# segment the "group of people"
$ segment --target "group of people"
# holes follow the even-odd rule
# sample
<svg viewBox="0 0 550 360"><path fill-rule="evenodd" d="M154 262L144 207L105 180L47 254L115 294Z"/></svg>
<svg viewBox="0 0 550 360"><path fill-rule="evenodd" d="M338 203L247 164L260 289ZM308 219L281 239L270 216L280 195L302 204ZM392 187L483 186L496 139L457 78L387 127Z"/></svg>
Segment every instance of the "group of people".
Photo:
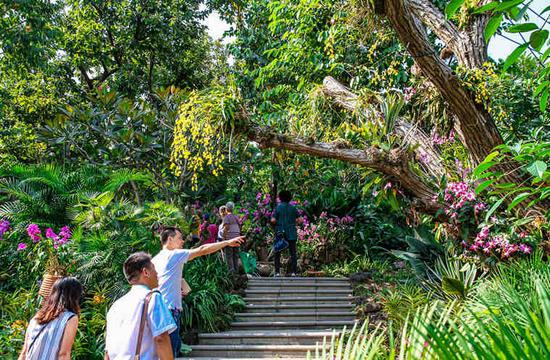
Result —
<svg viewBox="0 0 550 360"><path fill-rule="evenodd" d="M163 227L160 232L160 240L162 248L153 258L149 253L139 252L131 254L123 264L123 272L131 288L129 292L114 302L107 313L105 341L105 360L156 359L173 359L178 356L181 347L180 328L182 310L183 266L187 261L223 250L230 269L236 272L238 268L238 248L246 239L242 236L238 217L233 214L234 204L229 202L222 211L223 222L216 242L209 242L192 249L183 249L184 239L182 231L176 227ZM84 289L75 277L67 277L56 281L50 294L44 301L40 309L29 323L19 360L61 360L70 359L72 346L76 335L80 310L80 300ZM283 233L289 244L291 259L292 275L296 275L296 226L297 210L290 204L291 196L289 192L281 192L280 197L281 201L274 212L271 220L278 232ZM280 253L275 253L275 276L280 276Z"/></svg>

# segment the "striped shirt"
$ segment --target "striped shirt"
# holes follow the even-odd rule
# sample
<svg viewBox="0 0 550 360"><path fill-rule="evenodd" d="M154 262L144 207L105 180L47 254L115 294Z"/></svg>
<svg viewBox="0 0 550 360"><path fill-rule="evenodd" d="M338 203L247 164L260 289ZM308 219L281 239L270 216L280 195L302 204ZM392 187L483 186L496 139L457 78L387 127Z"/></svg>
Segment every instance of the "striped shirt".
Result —
<svg viewBox="0 0 550 360"><path fill-rule="evenodd" d="M69 319L76 315L75 313L68 311L64 311L60 316L45 324L38 324L34 318L31 320L27 329L27 347L28 345L26 360L57 360L64 331L67 323Z"/></svg>

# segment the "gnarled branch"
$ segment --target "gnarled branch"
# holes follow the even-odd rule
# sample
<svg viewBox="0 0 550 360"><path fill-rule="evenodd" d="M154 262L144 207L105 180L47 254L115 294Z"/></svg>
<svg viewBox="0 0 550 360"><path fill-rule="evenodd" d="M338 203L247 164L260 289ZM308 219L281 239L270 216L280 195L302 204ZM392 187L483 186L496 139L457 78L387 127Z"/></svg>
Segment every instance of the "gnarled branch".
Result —
<svg viewBox="0 0 550 360"><path fill-rule="evenodd" d="M436 190L430 186L409 167L410 158L407 152L395 150L388 152L376 147L372 147L364 149L355 149L343 148L337 144L322 142L309 141L288 135L279 134L266 127L251 125L247 130L248 140L256 142L263 148L273 148L282 149L298 153L312 155L318 157L334 159L370 168L378 171L399 181L405 190L414 195L419 205L425 212L434 214L441 206L434 199L437 194Z"/></svg>

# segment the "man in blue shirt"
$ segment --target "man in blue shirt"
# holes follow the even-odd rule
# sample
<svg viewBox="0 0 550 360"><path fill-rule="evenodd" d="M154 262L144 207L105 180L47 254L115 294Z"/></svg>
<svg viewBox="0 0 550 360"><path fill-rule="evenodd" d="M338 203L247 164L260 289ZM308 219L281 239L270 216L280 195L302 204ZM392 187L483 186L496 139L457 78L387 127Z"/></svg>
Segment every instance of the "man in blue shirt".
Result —
<svg viewBox="0 0 550 360"><path fill-rule="evenodd" d="M238 247L244 240L243 236L237 237L229 240L203 245L193 249L183 249L184 242L182 231L176 227L166 227L161 230L160 238L162 249L152 260L158 272L159 281L159 285L158 289L160 290L177 326L177 330L170 334L171 342L175 357L178 357L181 346L180 329L182 306L182 276L183 266L186 262L198 257L210 254L218 251L226 247Z"/></svg>

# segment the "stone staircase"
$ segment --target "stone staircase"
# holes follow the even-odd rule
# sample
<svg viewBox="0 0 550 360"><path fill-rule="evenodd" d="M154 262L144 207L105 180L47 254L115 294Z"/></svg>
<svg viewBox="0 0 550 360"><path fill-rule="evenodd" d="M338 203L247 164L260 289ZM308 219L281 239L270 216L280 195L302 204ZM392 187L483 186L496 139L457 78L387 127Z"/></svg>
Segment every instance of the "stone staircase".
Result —
<svg viewBox="0 0 550 360"><path fill-rule="evenodd" d="M228 332L199 334L199 345L193 345L190 359L212 359L305 359L309 350L314 354L317 343L322 343L325 336L329 343L335 329L337 334L341 333L343 327L351 328L355 322L354 306L351 302L352 298L352 290L348 279L326 278L283 277L279 278L255 278L249 279L245 297L246 311L237 315Z"/></svg>

